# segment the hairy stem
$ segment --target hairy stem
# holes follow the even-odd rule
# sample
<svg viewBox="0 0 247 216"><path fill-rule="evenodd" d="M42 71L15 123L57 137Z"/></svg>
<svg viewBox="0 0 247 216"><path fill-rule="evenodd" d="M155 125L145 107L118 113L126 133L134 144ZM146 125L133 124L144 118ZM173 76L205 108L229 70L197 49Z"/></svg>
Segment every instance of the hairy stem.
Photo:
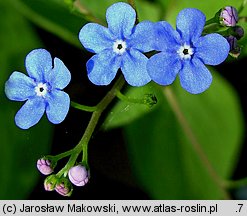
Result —
<svg viewBox="0 0 247 216"><path fill-rule="evenodd" d="M73 149L71 150L69 150L65 152L59 154L55 156L50 156L46 157L49 159L50 158L53 160L57 161L72 154L73 153Z"/></svg>
<svg viewBox="0 0 247 216"><path fill-rule="evenodd" d="M135 9L136 9L135 2L135 0L128 0L128 3Z"/></svg>
<svg viewBox="0 0 247 216"><path fill-rule="evenodd" d="M103 21L99 19L95 16L94 15L94 14L83 5L80 0L75 0L74 5L74 6L77 10L80 13L85 16L85 19L91 22L96 22L94 23L102 24L103 26L104 22Z"/></svg>
<svg viewBox="0 0 247 216"><path fill-rule="evenodd" d="M119 91L118 92L117 90L116 95L120 100L125 101L130 103L139 104L145 104L144 99L136 98L131 98L123 94Z"/></svg>
<svg viewBox="0 0 247 216"><path fill-rule="evenodd" d="M125 82L125 81L122 75L121 76L116 82L112 88L106 95L98 104L96 107L96 109L93 113L90 120L88 125L79 143L75 146L74 151L75 153L71 155L71 157L74 155L79 155L82 150L83 152L83 157L82 162L88 169L88 160L87 162L88 154L88 144L91 137L94 131L103 112L113 100L116 96L117 92L124 86Z"/></svg>

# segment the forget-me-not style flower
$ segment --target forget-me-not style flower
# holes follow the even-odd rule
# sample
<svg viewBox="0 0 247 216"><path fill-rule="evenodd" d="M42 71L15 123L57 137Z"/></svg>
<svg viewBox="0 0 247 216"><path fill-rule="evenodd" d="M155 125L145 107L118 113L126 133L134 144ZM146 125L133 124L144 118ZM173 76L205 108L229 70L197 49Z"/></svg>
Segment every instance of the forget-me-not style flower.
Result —
<svg viewBox="0 0 247 216"><path fill-rule="evenodd" d="M153 29L154 23L147 21L141 22L135 26L136 16L135 10L128 4L121 2L114 4L107 9L106 18L108 24L108 28L95 23L88 23L82 28L79 34L79 38L82 44L87 50L96 54L90 59L88 61L86 65L89 79L93 83L97 85L108 85L115 77L119 68L120 68L126 81L133 86L142 86L151 81L146 69L146 65L148 58L142 53L153 50Z"/></svg>
<svg viewBox="0 0 247 216"><path fill-rule="evenodd" d="M229 45L226 39L222 36L216 33L209 34L204 36L201 35L205 24L205 15L197 9L188 8L183 10L178 14L176 24L176 30L173 29L170 24L164 21L158 22L156 26L156 40L155 49L160 52L152 56L147 63L147 67L149 74L154 81L162 85L169 85L174 81L177 75L179 76L181 85L184 89L193 94L197 94L206 90L210 85L212 81L212 75L205 65L217 65L223 62L227 58L229 51Z"/></svg>
<svg viewBox="0 0 247 216"><path fill-rule="evenodd" d="M71 79L71 75L68 69L60 59L56 58L54 60L54 68L53 65L52 58L49 52L44 49L35 49L26 56L25 66L29 76L19 72L13 72L5 84L5 91L6 95L10 100L19 101L26 101L25 103L17 113L15 117L16 125L23 129L27 129L39 122L45 111L50 122L57 124L62 122L65 118L68 112L70 104L70 99L68 94L62 91L69 83Z"/></svg>

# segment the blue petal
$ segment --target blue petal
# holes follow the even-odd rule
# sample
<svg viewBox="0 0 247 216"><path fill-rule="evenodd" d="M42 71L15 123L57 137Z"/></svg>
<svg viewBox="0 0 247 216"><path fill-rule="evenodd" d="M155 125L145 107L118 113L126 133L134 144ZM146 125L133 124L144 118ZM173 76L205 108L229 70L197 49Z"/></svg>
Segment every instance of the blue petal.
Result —
<svg viewBox="0 0 247 216"><path fill-rule="evenodd" d="M107 48L109 48L113 46L113 41L114 39L109 30L105 27L98 24L92 23L88 23L80 30L79 35L79 39L82 44L87 50L91 52L98 53L102 51Z"/></svg>
<svg viewBox="0 0 247 216"><path fill-rule="evenodd" d="M165 21L162 21L155 24L155 36L153 40L154 40L155 44L155 50L160 51L174 52L174 51L178 50L181 45L181 40L180 36L177 31L173 29L171 25Z"/></svg>
<svg viewBox="0 0 247 216"><path fill-rule="evenodd" d="M152 80L159 84L164 85L168 85L172 83L175 79L177 75L181 68L181 62L177 55L168 54L168 53L161 52L161 53L156 54L150 58L147 64L147 69L150 76Z"/></svg>
<svg viewBox="0 0 247 216"><path fill-rule="evenodd" d="M65 118L69 110L70 104L70 99L68 94L62 91L58 90L53 90L49 95L48 93L46 99L48 104L46 109L46 113L49 120L51 122L55 124L61 123Z"/></svg>
<svg viewBox="0 0 247 216"><path fill-rule="evenodd" d="M26 61L25 63L27 71L30 77L34 79L38 82L45 82L45 74L50 72L50 71L52 68L52 59L50 54L47 50L43 49L36 49L32 51L26 56Z"/></svg>
<svg viewBox="0 0 247 216"><path fill-rule="evenodd" d="M226 39L222 36L218 34L214 33L215 34L209 34L203 37L199 38L199 40L193 45L197 48L196 49L195 57L200 58L205 64L212 65L217 65L221 63L227 58L229 51L230 47L229 44Z"/></svg>
<svg viewBox="0 0 247 216"><path fill-rule="evenodd" d="M176 24L177 30L180 34L184 41L185 42L190 43L195 41L200 37L204 27L206 19L205 15L199 10L197 9L192 8L188 8L183 10L178 14Z"/></svg>
<svg viewBox="0 0 247 216"><path fill-rule="evenodd" d="M154 50L154 33L155 27L154 29L155 24L151 22L147 21L143 21L136 26L135 27L133 31L134 32L131 36L129 40L126 41L127 45L131 47L139 50L143 52L148 52L152 50Z"/></svg>
<svg viewBox="0 0 247 216"><path fill-rule="evenodd" d="M51 70L46 79L50 84L53 88L62 89L66 87L69 83L71 79L71 75L69 71L62 61L60 59L56 58L54 60L54 68Z"/></svg>
<svg viewBox="0 0 247 216"><path fill-rule="evenodd" d="M25 103L17 113L15 117L15 121L17 126L23 129L27 129L38 123L45 111L45 102L43 98L41 97L34 97L34 98L27 100Z"/></svg>
<svg viewBox="0 0 247 216"><path fill-rule="evenodd" d="M207 89L208 89L211 84L212 80L212 76L210 72L206 67L199 59L195 58L191 61L184 61L184 66L180 72L179 74L181 85L184 89L193 94L198 94L203 92Z"/></svg>
<svg viewBox="0 0 247 216"><path fill-rule="evenodd" d="M151 79L147 71L146 66L148 59L145 55L138 51L133 49L131 49L129 53L126 53L123 59L123 63L121 67L121 69L125 79L130 85L135 86L142 86L146 84L151 81Z"/></svg>
<svg viewBox="0 0 247 216"><path fill-rule="evenodd" d="M11 100L18 101L24 101L33 96L36 94L34 89L35 87L35 82L29 77L22 73L18 72L13 72L5 84L5 93L7 97Z"/></svg>
<svg viewBox="0 0 247 216"><path fill-rule="evenodd" d="M108 8L106 14L106 18L108 25L109 30L116 36L119 37L116 39L122 39L126 38L131 35L136 19L136 13L134 9L128 4L121 2L114 4Z"/></svg>
<svg viewBox="0 0 247 216"><path fill-rule="evenodd" d="M120 66L121 60L121 56L117 56L112 50L105 50L102 52L93 56L93 57L89 59L86 65L88 73L88 77L90 81L96 85L108 85L115 77Z"/></svg>

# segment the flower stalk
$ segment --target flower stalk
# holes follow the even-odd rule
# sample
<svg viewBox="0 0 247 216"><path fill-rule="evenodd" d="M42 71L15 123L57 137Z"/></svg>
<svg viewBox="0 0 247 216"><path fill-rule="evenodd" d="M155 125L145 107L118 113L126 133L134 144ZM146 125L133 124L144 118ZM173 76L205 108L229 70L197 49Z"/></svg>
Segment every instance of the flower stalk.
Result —
<svg viewBox="0 0 247 216"><path fill-rule="evenodd" d="M83 136L80 141L74 149L74 150L76 153L77 154L81 152L83 149L83 156L82 163L87 169L88 167L88 144L93 132L96 127L101 115L103 112L113 100L116 96L118 91L121 90L125 83L125 81L122 75L120 77L113 86L112 88L100 102L98 103L97 108L93 113L90 120L88 125L85 131Z"/></svg>
<svg viewBox="0 0 247 216"><path fill-rule="evenodd" d="M155 95L151 94L145 94L143 98L132 98L125 95L120 92L122 91L118 91L117 90L116 95L120 100L130 103L138 104L143 105L145 105L151 108L151 107L157 103L157 97L156 99Z"/></svg>
<svg viewBox="0 0 247 216"><path fill-rule="evenodd" d="M88 106L82 105L78 103L71 101L71 106L75 108L83 111L92 112L96 111L97 107L95 106Z"/></svg>
<svg viewBox="0 0 247 216"><path fill-rule="evenodd" d="M100 102L96 105L95 110L92 114L91 118L85 131L81 139L77 145L71 150L56 156L56 158L60 158L65 157L70 155L70 157L66 165L57 174L60 178L62 175L67 176L68 170L75 164L77 159L81 152L83 152L82 157L82 164L87 168L85 169L89 169L88 158L88 144L94 131L103 112L113 100L116 96L117 92L121 90L125 83L125 81L122 75L116 80L116 81L112 88Z"/></svg>

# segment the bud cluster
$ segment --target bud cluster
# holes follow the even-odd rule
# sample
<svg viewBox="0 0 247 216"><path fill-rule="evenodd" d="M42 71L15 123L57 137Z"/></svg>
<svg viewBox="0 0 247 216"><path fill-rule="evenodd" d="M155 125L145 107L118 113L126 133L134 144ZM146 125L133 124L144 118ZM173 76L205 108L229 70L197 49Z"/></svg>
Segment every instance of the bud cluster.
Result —
<svg viewBox="0 0 247 216"><path fill-rule="evenodd" d="M50 175L53 172L56 164L57 163L53 161L44 157L37 161L37 167L40 172L45 175L49 175L44 182L44 189L47 191L54 191L54 190L58 193L63 196L69 196L72 194L73 188L72 183L76 186L83 186L88 183L90 177L89 172L86 168L86 167L80 164L77 165L72 167L66 172L63 173L68 173L68 179L64 174L61 178L61 175L56 175L54 174Z"/></svg>
<svg viewBox="0 0 247 216"><path fill-rule="evenodd" d="M219 23L223 26L228 27L227 33L226 33L225 37L227 40L230 46L230 52L229 54L233 57L237 58L240 54L241 50L241 48L238 43L238 39L239 41L244 35L244 29L240 26L237 25L239 18L237 9L231 6L227 6L223 8L222 8L219 13Z"/></svg>

